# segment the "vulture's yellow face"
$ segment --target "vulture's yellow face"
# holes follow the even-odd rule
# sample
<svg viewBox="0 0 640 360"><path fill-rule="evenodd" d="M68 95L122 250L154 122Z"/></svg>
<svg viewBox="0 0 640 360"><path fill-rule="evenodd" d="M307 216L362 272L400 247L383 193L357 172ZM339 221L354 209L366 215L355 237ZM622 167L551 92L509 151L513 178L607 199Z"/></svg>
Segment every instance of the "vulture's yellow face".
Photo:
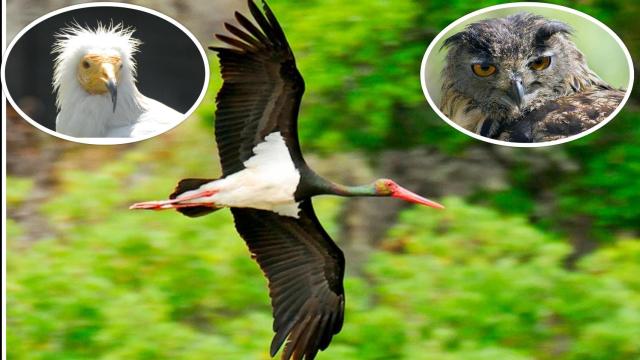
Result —
<svg viewBox="0 0 640 360"><path fill-rule="evenodd" d="M116 87L119 79L122 66L122 61L119 55L114 55L109 56L89 54L83 57L78 65L78 80L82 87L90 94L103 94L114 91L110 87Z"/></svg>
<svg viewBox="0 0 640 360"><path fill-rule="evenodd" d="M115 113L117 100L117 85L119 80L122 67L123 66L121 57L118 55L102 55L88 54L83 57L78 65L78 80L81 85L89 94L98 95L110 93L113 106L113 110Z"/></svg>

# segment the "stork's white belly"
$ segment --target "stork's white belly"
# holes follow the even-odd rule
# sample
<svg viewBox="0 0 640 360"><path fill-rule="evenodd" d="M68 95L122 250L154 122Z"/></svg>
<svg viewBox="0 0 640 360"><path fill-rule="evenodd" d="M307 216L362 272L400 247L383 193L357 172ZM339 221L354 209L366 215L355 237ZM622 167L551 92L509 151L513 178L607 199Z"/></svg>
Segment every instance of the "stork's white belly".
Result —
<svg viewBox="0 0 640 360"><path fill-rule="evenodd" d="M191 196L195 193L207 190L218 191L211 196L194 199L188 202L213 203L219 206L250 208L273 211L281 215L298 217L299 207L295 200L294 195L300 180L300 175L293 162L283 138L279 132L274 132L265 137L263 142L254 147L253 151L255 155L244 162L245 169L221 179L202 185L199 189L183 193L178 198Z"/></svg>

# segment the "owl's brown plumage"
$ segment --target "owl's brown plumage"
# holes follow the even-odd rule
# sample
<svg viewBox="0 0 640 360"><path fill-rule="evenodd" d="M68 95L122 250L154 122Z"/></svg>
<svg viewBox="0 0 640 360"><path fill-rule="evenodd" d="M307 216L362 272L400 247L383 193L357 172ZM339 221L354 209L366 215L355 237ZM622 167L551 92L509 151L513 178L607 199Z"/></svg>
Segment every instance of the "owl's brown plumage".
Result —
<svg viewBox="0 0 640 360"><path fill-rule="evenodd" d="M480 21L469 25L462 31L447 39L443 47L448 49L443 78L441 109L446 116L463 127L482 136L514 142L537 142L554 140L580 133L602 121L615 110L624 96L624 91L614 89L595 74L588 66L584 56L570 38L572 30L567 24L528 13L521 13L510 16Z"/></svg>
<svg viewBox="0 0 640 360"><path fill-rule="evenodd" d="M624 95L623 91L612 89L590 89L585 91L558 98L527 114L517 121L504 124L495 133L494 138L503 141L525 143L545 142L557 140L581 133L593 127L605 119L616 109L623 99Z"/></svg>

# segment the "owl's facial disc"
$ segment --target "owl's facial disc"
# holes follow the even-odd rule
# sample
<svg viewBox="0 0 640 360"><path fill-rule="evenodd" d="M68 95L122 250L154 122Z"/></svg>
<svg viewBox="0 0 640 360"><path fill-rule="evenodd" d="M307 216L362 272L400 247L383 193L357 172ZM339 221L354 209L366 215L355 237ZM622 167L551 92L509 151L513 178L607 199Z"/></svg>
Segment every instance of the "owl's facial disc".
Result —
<svg viewBox="0 0 640 360"><path fill-rule="evenodd" d="M527 112L531 111L577 87L571 79L577 78L572 73L584 66L575 66L585 61L568 37L572 29L566 24L528 13L519 13L507 17L483 20L469 25L462 31L453 35L445 41L443 47L448 49L444 89L448 96L444 98L451 110L455 108L456 101L465 112L477 109L486 117L496 121L515 120ZM458 96L465 101L457 100Z"/></svg>
<svg viewBox="0 0 640 360"><path fill-rule="evenodd" d="M552 63L553 54L549 53L537 55L525 63L521 63L518 70L512 72L509 83L510 87L507 92L508 97L512 100L513 104L521 111L529 106L540 87L545 80L546 72Z"/></svg>
<svg viewBox="0 0 640 360"><path fill-rule="evenodd" d="M478 105L483 108L483 112L496 120L517 117L534 107L541 91L545 91L543 84L550 84L549 77L554 71L554 53L546 51L538 54L517 58L499 57L479 57L468 53L462 56L467 59L468 64L466 80L462 79L463 89L474 89L469 95L473 97Z"/></svg>

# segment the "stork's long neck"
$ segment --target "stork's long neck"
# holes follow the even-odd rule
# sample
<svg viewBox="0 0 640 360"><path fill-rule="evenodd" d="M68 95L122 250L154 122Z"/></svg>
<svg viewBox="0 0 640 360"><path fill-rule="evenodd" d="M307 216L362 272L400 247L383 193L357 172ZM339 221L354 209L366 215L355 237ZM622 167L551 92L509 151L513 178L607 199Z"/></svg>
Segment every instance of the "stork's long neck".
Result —
<svg viewBox="0 0 640 360"><path fill-rule="evenodd" d="M296 197L297 199L319 195L334 195L347 197L366 196L377 196L375 186L374 184L351 186L336 183L325 178L319 175L305 165L303 166L298 166L302 176L297 190L296 191Z"/></svg>
<svg viewBox="0 0 640 360"><path fill-rule="evenodd" d="M330 194L335 195L348 197L369 196L377 196L376 190L374 185L370 184L364 185L351 186L334 183L330 182L330 184L326 190L327 190L326 194Z"/></svg>

